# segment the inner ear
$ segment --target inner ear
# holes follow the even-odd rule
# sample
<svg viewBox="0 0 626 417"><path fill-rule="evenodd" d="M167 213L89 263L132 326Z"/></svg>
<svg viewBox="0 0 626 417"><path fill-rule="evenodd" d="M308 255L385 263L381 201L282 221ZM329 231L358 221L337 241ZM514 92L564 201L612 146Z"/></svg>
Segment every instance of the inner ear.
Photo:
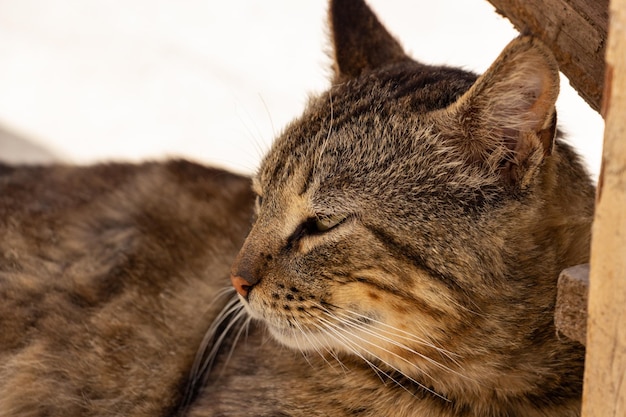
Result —
<svg viewBox="0 0 626 417"><path fill-rule="evenodd" d="M359 77L364 71L378 68L389 63L408 59L399 43L387 31L364 1L360 0L331 0L329 10L329 18L332 37L334 61L335 79L344 80Z"/></svg>
<svg viewBox="0 0 626 417"><path fill-rule="evenodd" d="M556 131L556 119L555 104L559 90L559 74L556 62L550 51L539 41L531 37L519 37L510 43L492 65L476 82L448 111L454 119L454 123L460 131L458 135L459 145L467 150L471 159L480 159L497 169L507 168L503 171L511 173L514 179L524 177L523 169L528 169L537 164L547 155L551 153Z"/></svg>

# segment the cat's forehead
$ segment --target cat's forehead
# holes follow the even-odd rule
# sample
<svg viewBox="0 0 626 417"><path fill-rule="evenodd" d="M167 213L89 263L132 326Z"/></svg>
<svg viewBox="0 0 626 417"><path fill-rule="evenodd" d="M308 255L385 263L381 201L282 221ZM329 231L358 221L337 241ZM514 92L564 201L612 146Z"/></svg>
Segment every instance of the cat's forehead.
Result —
<svg viewBox="0 0 626 417"><path fill-rule="evenodd" d="M289 126L277 140L263 161L257 176L258 189L296 183L304 191L312 182L333 183L346 187L372 174L374 170L385 170L387 165L401 166L402 162L396 159L411 158L410 152L423 153L421 148L433 146L423 139L429 135L433 122L427 115L451 104L475 82L476 75L455 68L427 66L411 61L382 68L345 83L333 86L330 90L311 100L303 115Z"/></svg>

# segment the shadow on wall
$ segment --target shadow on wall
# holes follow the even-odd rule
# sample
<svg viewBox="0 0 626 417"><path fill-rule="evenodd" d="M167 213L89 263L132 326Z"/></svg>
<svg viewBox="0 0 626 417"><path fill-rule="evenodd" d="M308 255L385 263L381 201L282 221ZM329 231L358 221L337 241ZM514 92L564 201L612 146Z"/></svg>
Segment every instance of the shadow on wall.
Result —
<svg viewBox="0 0 626 417"><path fill-rule="evenodd" d="M14 133L0 125L0 162L6 162L14 164L42 164L60 162L61 159L51 151L18 134Z"/></svg>

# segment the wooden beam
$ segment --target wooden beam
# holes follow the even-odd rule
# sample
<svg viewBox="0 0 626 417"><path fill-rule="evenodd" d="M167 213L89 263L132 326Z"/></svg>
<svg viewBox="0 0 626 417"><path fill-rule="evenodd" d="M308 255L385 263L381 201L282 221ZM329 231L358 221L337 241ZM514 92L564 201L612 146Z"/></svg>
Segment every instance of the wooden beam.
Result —
<svg viewBox="0 0 626 417"><path fill-rule="evenodd" d="M554 53L562 71L569 79L571 84L593 109L600 111L603 89L605 47L608 23L608 0L487 0L496 7L497 12L508 18L520 32L529 32L541 39Z"/></svg>
<svg viewBox="0 0 626 417"><path fill-rule="evenodd" d="M589 280L589 264L584 264L565 269L560 275L558 282L558 288L555 311L555 325L559 333L584 345L586 344L586 330Z"/></svg>
<svg viewBox="0 0 626 417"><path fill-rule="evenodd" d="M606 59L607 63L607 73L605 91L605 99L602 110L606 123L602 167L598 186L595 216L592 233L592 238L585 374L583 397L583 417L626 416L626 116L626 0L610 0L611 20Z"/></svg>

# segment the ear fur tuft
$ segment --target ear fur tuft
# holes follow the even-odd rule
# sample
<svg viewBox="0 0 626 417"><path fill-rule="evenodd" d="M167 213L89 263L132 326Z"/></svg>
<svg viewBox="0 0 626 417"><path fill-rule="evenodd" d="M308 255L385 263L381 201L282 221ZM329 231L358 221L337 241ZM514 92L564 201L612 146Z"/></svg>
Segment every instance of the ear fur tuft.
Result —
<svg viewBox="0 0 626 417"><path fill-rule="evenodd" d="M556 117L555 104L559 90L559 73L557 63L548 48L539 41L529 36L522 36L512 41L504 50L492 65L460 99L445 111L454 121L450 124L461 130L456 134L472 160L481 160L500 172L510 181L520 181L551 152L556 131Z"/></svg>

